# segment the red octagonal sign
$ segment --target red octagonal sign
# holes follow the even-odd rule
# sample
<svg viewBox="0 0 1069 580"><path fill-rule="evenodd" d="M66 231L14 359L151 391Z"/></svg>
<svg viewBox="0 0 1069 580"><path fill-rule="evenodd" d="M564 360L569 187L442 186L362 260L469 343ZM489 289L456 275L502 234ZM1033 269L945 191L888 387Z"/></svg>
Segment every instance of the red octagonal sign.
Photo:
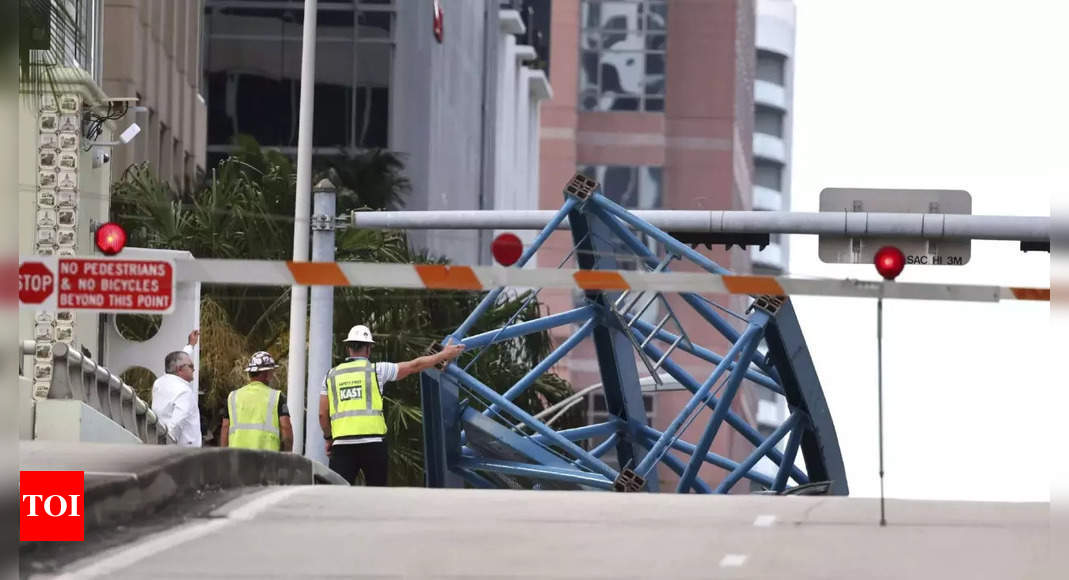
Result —
<svg viewBox="0 0 1069 580"><path fill-rule="evenodd" d="M19 286L19 299L21 303L37 304L42 302L52 294L55 286L55 275L41 262L25 262L19 266L18 274Z"/></svg>

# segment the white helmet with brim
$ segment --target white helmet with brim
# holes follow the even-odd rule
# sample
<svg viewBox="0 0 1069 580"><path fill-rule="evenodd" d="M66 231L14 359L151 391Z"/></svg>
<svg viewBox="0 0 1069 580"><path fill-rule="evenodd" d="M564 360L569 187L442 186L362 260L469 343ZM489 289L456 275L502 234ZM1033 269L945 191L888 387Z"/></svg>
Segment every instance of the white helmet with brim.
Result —
<svg viewBox="0 0 1069 580"><path fill-rule="evenodd" d="M347 336L343 342L348 343L374 343L370 329L364 325L356 325L351 328Z"/></svg>

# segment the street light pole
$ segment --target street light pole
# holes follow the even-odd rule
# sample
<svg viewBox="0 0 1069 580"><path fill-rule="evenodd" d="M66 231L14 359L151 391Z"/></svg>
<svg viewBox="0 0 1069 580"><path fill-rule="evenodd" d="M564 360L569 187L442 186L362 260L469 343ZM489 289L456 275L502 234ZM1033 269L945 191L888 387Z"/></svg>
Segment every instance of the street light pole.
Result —
<svg viewBox="0 0 1069 580"><path fill-rule="evenodd" d="M311 197L311 163L314 104L317 7L317 0L304 0L304 10L297 157L296 195L295 202L293 262L307 262L309 256ZM287 392L294 438L293 449L294 453L303 453L305 445L304 419L305 415L306 359L308 286L293 285L291 289L291 300Z"/></svg>

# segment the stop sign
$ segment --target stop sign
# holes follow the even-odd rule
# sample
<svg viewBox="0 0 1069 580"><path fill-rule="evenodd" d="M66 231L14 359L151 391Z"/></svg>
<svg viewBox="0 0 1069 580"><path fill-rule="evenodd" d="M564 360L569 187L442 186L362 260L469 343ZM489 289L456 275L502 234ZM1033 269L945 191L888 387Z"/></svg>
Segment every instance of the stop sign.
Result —
<svg viewBox="0 0 1069 580"><path fill-rule="evenodd" d="M19 299L21 303L37 304L42 302L50 296L55 286L55 275L41 262L25 262L19 266L18 274L19 286Z"/></svg>

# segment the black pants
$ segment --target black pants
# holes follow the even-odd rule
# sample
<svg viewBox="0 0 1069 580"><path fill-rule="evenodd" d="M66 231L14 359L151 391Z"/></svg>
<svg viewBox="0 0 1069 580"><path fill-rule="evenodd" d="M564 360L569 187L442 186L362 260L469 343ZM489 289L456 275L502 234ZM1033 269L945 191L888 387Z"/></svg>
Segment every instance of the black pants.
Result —
<svg viewBox="0 0 1069 580"><path fill-rule="evenodd" d="M344 444L339 442L333 445L329 459L329 467L348 481L351 485L355 485L358 472L363 470L366 486L387 486L388 456L385 442L373 442L354 444Z"/></svg>

